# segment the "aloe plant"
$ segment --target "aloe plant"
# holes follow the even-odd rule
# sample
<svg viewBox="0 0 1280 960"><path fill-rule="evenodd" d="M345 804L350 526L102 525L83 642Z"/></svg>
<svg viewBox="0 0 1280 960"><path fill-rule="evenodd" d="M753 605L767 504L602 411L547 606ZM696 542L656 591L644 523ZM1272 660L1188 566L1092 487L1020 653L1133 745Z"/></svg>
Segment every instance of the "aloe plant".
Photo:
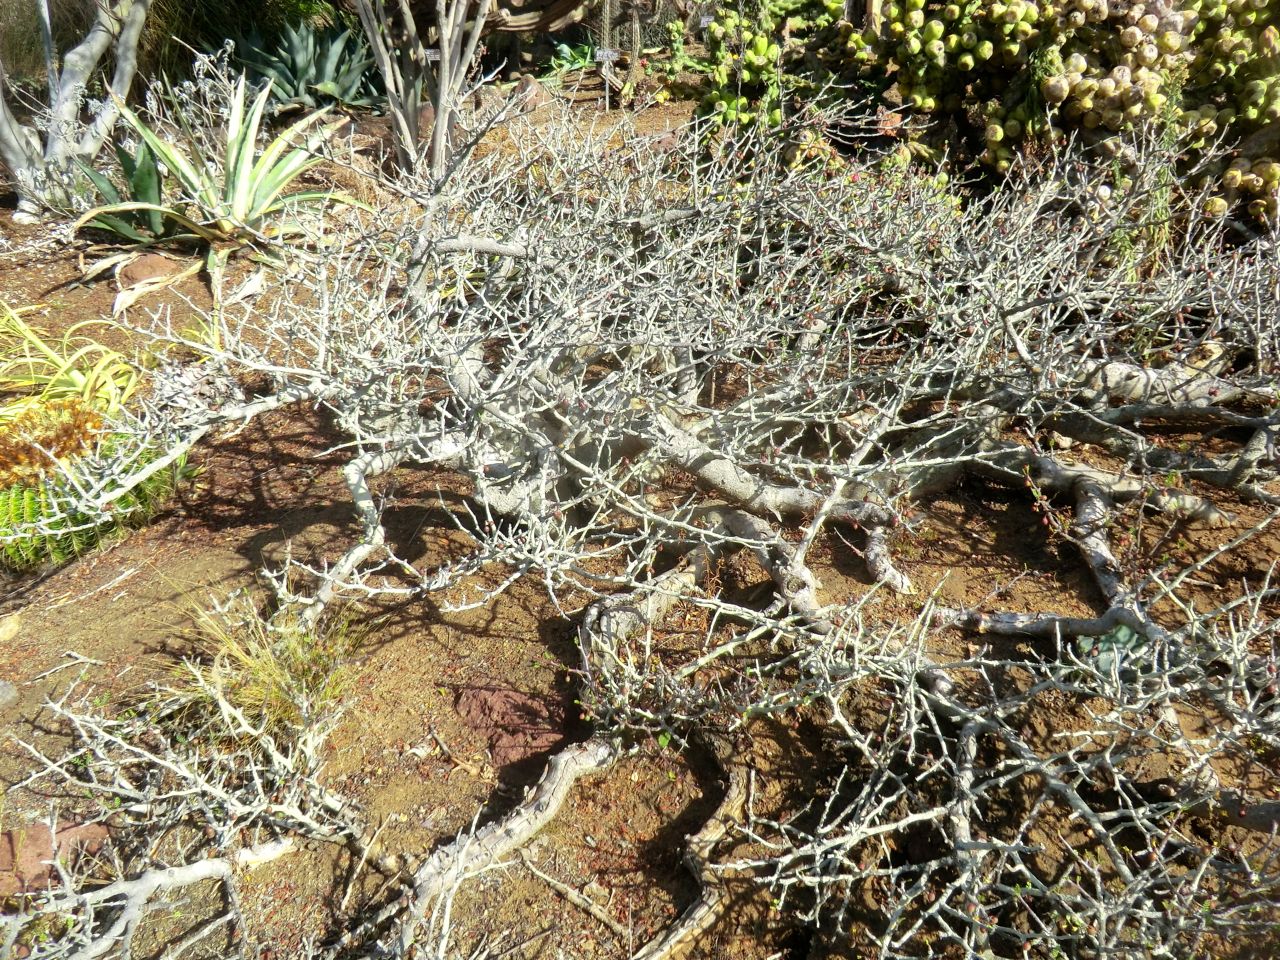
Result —
<svg viewBox="0 0 1280 960"><path fill-rule="evenodd" d="M173 236L194 240L224 250L274 241L304 232L302 224L283 215L302 207L324 208L336 203L362 205L352 198L328 190L285 193L292 183L323 160L313 152L335 129L321 124L329 109L312 112L292 123L259 151L257 142L271 91L270 83L247 105L247 79L242 76L234 88L225 133L225 146L220 163L206 163L195 131L185 126L181 129L183 144L167 141L125 105L120 106L121 114L175 179L178 191L190 201L187 205L135 200L110 203L89 210L76 224L77 229L107 216L143 213L156 216L175 230Z"/></svg>
<svg viewBox="0 0 1280 960"><path fill-rule="evenodd" d="M254 79L269 81L277 112L299 109L313 110L327 104L368 108L377 106L381 101L372 69L374 60L363 38L348 29L329 28L321 31L306 23L295 26L286 26L276 43L270 45L255 33L236 41L236 57Z"/></svg>

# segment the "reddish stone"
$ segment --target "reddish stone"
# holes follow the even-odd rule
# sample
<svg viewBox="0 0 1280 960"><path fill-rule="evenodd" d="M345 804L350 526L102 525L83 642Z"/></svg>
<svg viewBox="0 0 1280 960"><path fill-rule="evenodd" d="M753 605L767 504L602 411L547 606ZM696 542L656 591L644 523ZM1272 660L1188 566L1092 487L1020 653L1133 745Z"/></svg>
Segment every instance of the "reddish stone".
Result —
<svg viewBox="0 0 1280 960"><path fill-rule="evenodd" d="M675 150L678 145L678 139L674 131L669 131L649 138L648 137L647 144L652 153L661 154L669 153Z"/></svg>
<svg viewBox="0 0 1280 960"><path fill-rule="evenodd" d="M532 113L544 106L552 103L554 98L540 82L531 76L524 74L517 83L512 93L512 101L525 113Z"/></svg>
<svg viewBox="0 0 1280 960"><path fill-rule="evenodd" d="M0 899L22 892L43 889L55 875L51 863L54 858L54 844L47 824L30 824L0 833ZM84 854L97 854L109 834L101 824L76 825L68 823L59 825L57 837L58 854L67 864Z"/></svg>
<svg viewBox="0 0 1280 960"><path fill-rule="evenodd" d="M159 254L144 254L121 268L116 275L121 289L128 289L148 280L170 276L182 270L184 265Z"/></svg>

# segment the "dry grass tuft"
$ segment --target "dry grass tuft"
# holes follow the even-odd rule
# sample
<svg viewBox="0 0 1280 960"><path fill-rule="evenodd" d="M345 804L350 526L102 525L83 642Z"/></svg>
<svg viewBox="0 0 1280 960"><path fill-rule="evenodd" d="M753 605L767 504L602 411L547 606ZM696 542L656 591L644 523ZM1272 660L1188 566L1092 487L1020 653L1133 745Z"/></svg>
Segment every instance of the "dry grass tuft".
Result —
<svg viewBox="0 0 1280 960"><path fill-rule="evenodd" d="M367 630L354 624L349 615L342 614L313 629L293 622L275 623L265 619L245 601L224 612L201 610L194 617L200 656L183 664L198 700L221 698L256 728L283 740L296 741L336 718L341 709L341 702L354 677L350 660L366 638Z"/></svg>

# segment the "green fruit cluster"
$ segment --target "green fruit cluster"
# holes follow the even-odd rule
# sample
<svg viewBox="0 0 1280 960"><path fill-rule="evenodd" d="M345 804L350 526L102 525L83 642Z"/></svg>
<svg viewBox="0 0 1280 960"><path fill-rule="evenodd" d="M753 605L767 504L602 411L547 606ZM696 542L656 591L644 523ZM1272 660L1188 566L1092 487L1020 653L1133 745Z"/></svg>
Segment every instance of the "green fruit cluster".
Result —
<svg viewBox="0 0 1280 960"><path fill-rule="evenodd" d="M1184 137L1193 151L1221 137L1242 142L1240 159L1220 171L1221 210L1241 200L1258 217L1275 218L1280 141L1263 130L1280 120L1280 0L885 0L877 18L861 29L843 18L843 6L823 0L787 0L763 5L754 20L724 9L710 29L708 43L718 56L715 85L703 108L727 122L770 121L785 107L779 89L802 90L858 82L896 88L904 106L919 113L958 115L975 124L984 141L980 159L998 171L1008 169L1021 143L1054 130L1085 130L1100 139L1150 123L1163 124ZM773 69L760 68L760 53L778 53L764 59Z"/></svg>
<svg viewBox="0 0 1280 960"><path fill-rule="evenodd" d="M1276 223L1280 180L1280 137L1272 136L1280 123L1280 4L1272 0L1194 0L1187 8L1198 15L1192 46L1193 57L1179 120L1186 131L1207 141L1223 135L1230 140L1241 139L1239 156L1218 175L1222 194L1210 212L1222 212L1241 201L1255 217Z"/></svg>
<svg viewBox="0 0 1280 960"><path fill-rule="evenodd" d="M1047 131L1050 124L1114 132L1168 117L1171 91L1179 89L1194 59L1191 43L1199 16L1165 2L1135 3L1124 0L1019 0L937 4L922 0L890 0L878 30L851 33L844 47L850 60L868 70L893 68L904 103L923 113L962 111L979 119L985 141L983 161L1001 170L1008 168L1019 142Z"/></svg>
<svg viewBox="0 0 1280 960"><path fill-rule="evenodd" d="M819 74L816 62L805 63L802 40L835 21L844 8L838 0L764 0L751 12L721 7L707 29L705 39L711 65L709 90L702 100L701 112L725 124L779 126L783 120L784 92L804 92Z"/></svg>

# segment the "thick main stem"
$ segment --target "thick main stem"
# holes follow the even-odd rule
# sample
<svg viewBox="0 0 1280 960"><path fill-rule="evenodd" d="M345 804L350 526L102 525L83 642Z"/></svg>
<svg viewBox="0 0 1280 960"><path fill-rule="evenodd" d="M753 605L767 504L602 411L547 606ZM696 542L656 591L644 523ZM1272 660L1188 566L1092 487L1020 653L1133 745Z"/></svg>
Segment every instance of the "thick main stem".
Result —
<svg viewBox="0 0 1280 960"><path fill-rule="evenodd" d="M0 158L14 175L18 193L18 211L14 218L21 222L35 222L45 208L70 204L68 185L76 161L91 162L113 129L118 113L118 104L127 97L136 72L138 44L152 0L119 0L98 5L95 20L83 39L64 56L60 72L57 68L47 5L42 1L39 5L49 91L49 122L42 140L35 130L18 122L7 102L0 67ZM80 115L89 83L102 60L110 52L116 67L105 98L87 128L81 131Z"/></svg>

